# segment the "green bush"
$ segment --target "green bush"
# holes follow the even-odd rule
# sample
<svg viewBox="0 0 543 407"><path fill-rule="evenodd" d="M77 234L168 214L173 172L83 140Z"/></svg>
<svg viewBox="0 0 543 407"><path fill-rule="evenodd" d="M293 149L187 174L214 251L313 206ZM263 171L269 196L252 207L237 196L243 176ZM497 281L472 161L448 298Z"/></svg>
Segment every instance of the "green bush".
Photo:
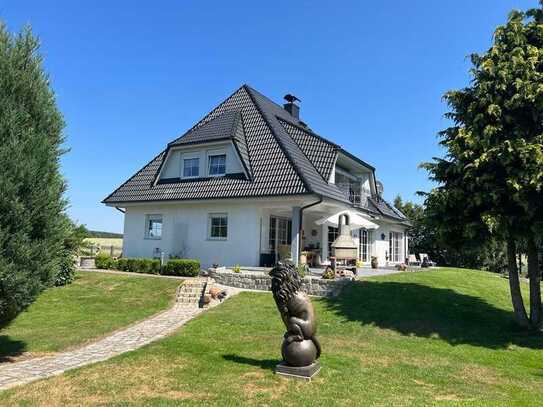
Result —
<svg viewBox="0 0 543 407"><path fill-rule="evenodd" d="M335 277L335 272L331 267L327 267L324 273L323 273L321 278L324 279L334 279Z"/></svg>
<svg viewBox="0 0 543 407"><path fill-rule="evenodd" d="M117 260L116 269L122 271L128 271L128 259L126 258L120 258L118 259Z"/></svg>
<svg viewBox="0 0 543 407"><path fill-rule="evenodd" d="M100 254L95 257L95 264L96 268L101 269L116 269L117 267L116 260L109 256L109 255L104 254Z"/></svg>
<svg viewBox="0 0 543 407"><path fill-rule="evenodd" d="M198 276L200 269L200 263L198 260L188 259L172 259L167 262L164 266L162 272L163 275L183 276L187 277Z"/></svg>
<svg viewBox="0 0 543 407"><path fill-rule="evenodd" d="M63 286L69 284L74 281L75 275L75 261L74 257L71 252L69 252L61 261L60 265L60 269L56 276L55 282L55 286Z"/></svg>
<svg viewBox="0 0 543 407"><path fill-rule="evenodd" d="M117 260L117 269L124 271L138 273L155 274L159 274L160 270L160 260L156 259L136 258L121 258Z"/></svg>

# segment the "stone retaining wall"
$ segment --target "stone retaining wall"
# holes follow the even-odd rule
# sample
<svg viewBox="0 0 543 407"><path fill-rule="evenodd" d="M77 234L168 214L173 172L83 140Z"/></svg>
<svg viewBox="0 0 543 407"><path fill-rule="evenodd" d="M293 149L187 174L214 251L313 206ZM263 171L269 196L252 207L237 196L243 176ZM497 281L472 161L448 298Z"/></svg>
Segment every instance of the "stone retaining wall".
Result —
<svg viewBox="0 0 543 407"><path fill-rule="evenodd" d="M227 269L209 269L208 273L217 283L228 286L246 289L262 290L267 291L271 291L271 277L264 272L243 271L236 273ZM310 295L329 297L337 296L345 286L352 282L346 278L330 280L325 280L315 277L304 277L302 285L302 290Z"/></svg>

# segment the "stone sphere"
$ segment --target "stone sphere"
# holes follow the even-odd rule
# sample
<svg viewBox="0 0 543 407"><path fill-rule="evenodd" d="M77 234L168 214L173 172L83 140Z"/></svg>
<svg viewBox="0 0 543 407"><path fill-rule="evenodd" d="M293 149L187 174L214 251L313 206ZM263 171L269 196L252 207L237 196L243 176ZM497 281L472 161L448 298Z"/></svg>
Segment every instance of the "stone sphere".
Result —
<svg viewBox="0 0 543 407"><path fill-rule="evenodd" d="M291 366L300 367L311 365L316 359L317 354L317 350L312 340L294 341L289 344L286 340L284 340L281 349L283 358L286 363Z"/></svg>

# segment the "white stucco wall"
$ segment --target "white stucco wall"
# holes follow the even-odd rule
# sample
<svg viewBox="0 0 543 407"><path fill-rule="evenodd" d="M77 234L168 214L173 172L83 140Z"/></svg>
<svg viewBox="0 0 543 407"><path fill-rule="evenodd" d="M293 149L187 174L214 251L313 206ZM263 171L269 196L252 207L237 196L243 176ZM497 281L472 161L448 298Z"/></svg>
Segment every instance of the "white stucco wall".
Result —
<svg viewBox="0 0 543 407"><path fill-rule="evenodd" d="M291 218L292 206L300 206L300 202L291 202L284 200L274 204L264 201L231 201L218 202L169 203L131 206L126 208L124 231L123 254L127 257L152 257L157 248L168 256L173 255L199 259L204 267L208 267L215 263L227 266L238 264L242 266L258 266L260 262L260 253L269 253L269 220L271 215ZM390 264L386 259L389 248L389 231L402 232L404 241L401 251L401 262L405 257L405 226L388 223L383 220L371 220L380 225L378 229L374 230L371 251L371 256L377 256L380 267ZM325 259L327 243L327 226L318 226L314 222L323 215L308 212L304 216L302 249L310 244L316 245L319 241ZM228 217L228 238L224 241L208 240L208 221L210 213L226 213ZM146 215L162 215L163 219L162 238L158 240L145 238ZM358 236L355 232L355 241L358 242ZM311 236L314 229L316 236Z"/></svg>
<svg viewBox="0 0 543 407"><path fill-rule="evenodd" d="M258 265L259 261L260 227L260 213L257 205L213 203L197 204L166 204L147 206L135 206L126 208L124 227L123 255L127 257L152 257L156 247L168 255L177 255L187 258L195 258L200 260L203 267L208 267L215 263L228 266L237 264L244 265ZM226 240L222 241L208 239L208 218L210 213L226 213L228 217L228 236ZM163 218L162 238L158 240L145 238L146 218L150 214L160 214Z"/></svg>

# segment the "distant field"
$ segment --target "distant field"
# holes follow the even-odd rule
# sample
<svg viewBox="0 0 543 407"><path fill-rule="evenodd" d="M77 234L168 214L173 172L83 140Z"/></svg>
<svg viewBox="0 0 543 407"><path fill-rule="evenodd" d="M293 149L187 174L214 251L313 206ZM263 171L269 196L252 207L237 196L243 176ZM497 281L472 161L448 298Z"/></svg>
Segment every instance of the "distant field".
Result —
<svg viewBox="0 0 543 407"><path fill-rule="evenodd" d="M89 243L89 247L87 247L81 250L81 254L86 255L94 255L98 253L102 253L111 254L111 247L113 247L113 256L119 256L122 251L122 245L123 241L122 238L97 238L93 237L85 239L85 242Z"/></svg>

